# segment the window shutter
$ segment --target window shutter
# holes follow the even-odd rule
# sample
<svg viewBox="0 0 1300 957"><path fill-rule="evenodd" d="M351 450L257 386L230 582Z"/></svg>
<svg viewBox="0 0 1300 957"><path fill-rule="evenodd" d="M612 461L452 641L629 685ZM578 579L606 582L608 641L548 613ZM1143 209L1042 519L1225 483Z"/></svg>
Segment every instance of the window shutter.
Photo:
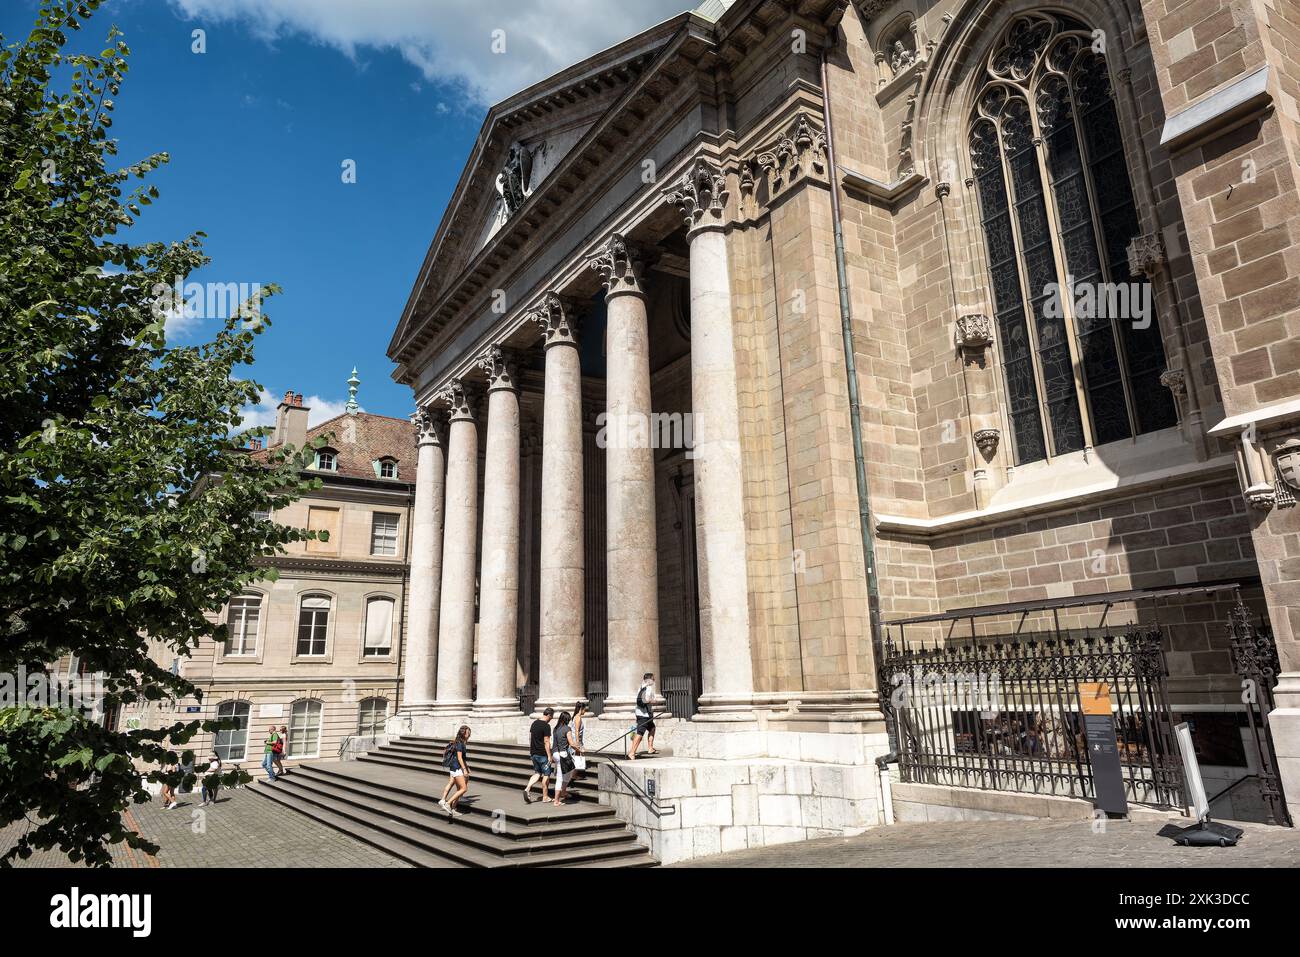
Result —
<svg viewBox="0 0 1300 957"><path fill-rule="evenodd" d="M391 649L391 630L394 602L391 598L372 598L367 603L365 645L366 649Z"/></svg>

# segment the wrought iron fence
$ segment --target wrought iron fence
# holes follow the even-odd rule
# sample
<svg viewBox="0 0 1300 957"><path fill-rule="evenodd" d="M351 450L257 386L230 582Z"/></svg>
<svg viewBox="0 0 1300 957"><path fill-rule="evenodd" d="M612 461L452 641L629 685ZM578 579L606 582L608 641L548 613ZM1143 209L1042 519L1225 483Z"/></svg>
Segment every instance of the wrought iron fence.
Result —
<svg viewBox="0 0 1300 957"><path fill-rule="evenodd" d="M1242 679L1242 699L1256 760L1255 778L1269 817L1269 824L1291 825L1280 778L1268 718L1275 705L1273 693L1281 668L1277 647L1268 620L1261 617L1256 625L1248 607L1239 599L1231 613L1227 631L1234 670Z"/></svg>
<svg viewBox="0 0 1300 957"><path fill-rule="evenodd" d="M607 682L593 680L588 682L587 689L588 710L591 715L598 716L602 714L607 696Z"/></svg>
<svg viewBox="0 0 1300 957"><path fill-rule="evenodd" d="M697 696L695 692L693 676L688 675L664 676L661 689L666 703L666 710L679 719L688 719L694 716L697 710Z"/></svg>
<svg viewBox="0 0 1300 957"><path fill-rule="evenodd" d="M520 711L527 716L533 713L538 695L538 686L534 684L526 684L517 688Z"/></svg>
<svg viewBox="0 0 1300 957"><path fill-rule="evenodd" d="M1124 634L1057 640L992 639L958 646L900 648L886 640L880 667L883 695L897 730L901 781L907 782L1087 798L1095 796L1079 701L1080 683L1106 682L1114 705L1117 740L1127 795L1132 802L1177 807L1185 804L1181 765L1172 734L1166 685L1167 669L1159 631L1135 631Z"/></svg>

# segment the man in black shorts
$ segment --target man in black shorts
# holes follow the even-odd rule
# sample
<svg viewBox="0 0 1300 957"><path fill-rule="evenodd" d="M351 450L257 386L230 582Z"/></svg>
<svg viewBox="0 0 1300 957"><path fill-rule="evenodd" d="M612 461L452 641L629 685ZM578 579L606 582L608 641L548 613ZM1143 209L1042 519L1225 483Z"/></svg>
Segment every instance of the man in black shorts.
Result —
<svg viewBox="0 0 1300 957"><path fill-rule="evenodd" d="M541 798L544 803L548 798L548 785L552 770L548 759L550 734L551 734L550 723L554 714L553 709L548 707L544 710L542 718L534 720L530 727L530 757L534 771L523 791L525 803L532 803L531 789L540 778L542 790Z"/></svg>
<svg viewBox="0 0 1300 957"><path fill-rule="evenodd" d="M653 721L654 681L654 674L648 672L643 675L642 685L637 695L635 707L636 727L628 755L629 760L635 759L643 735L647 740L647 755L653 755L658 753L654 748L655 722Z"/></svg>

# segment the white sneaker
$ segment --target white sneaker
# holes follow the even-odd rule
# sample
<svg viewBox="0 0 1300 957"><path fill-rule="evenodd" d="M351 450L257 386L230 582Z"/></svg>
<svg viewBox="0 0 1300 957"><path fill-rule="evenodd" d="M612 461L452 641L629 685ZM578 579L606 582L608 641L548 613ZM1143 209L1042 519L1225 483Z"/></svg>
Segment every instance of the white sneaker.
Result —
<svg viewBox="0 0 1300 957"><path fill-rule="evenodd" d="M438 803L443 810L449 812L453 812L451 807L446 800L440 799Z"/></svg>

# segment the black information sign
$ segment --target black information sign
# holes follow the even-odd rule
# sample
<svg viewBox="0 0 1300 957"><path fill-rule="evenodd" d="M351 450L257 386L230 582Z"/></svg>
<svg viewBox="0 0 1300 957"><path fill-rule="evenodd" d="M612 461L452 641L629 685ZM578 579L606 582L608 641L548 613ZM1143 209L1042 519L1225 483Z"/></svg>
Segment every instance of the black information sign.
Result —
<svg viewBox="0 0 1300 957"><path fill-rule="evenodd" d="M1078 686L1089 760L1094 782L1096 808L1110 814L1127 815L1127 802L1115 730L1115 721L1111 710L1110 689L1106 683L1085 683Z"/></svg>

